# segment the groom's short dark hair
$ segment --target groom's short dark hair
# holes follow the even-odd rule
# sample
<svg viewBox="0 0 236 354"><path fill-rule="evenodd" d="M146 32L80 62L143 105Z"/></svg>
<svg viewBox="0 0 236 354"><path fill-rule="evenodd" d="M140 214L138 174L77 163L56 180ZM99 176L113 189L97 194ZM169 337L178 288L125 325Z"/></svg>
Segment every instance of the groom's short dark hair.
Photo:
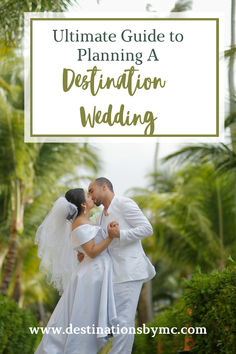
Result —
<svg viewBox="0 0 236 354"><path fill-rule="evenodd" d="M97 184L100 186L104 185L105 183L111 192L112 191L114 193L113 185L112 185L111 181L104 177L100 177L96 179L95 182Z"/></svg>

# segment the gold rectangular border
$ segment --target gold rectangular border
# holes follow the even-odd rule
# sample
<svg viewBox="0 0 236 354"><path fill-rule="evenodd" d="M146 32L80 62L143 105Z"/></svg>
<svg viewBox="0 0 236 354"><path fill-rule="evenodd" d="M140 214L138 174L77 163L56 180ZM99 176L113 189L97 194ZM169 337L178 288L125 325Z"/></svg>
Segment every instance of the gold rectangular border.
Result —
<svg viewBox="0 0 236 354"><path fill-rule="evenodd" d="M219 137L219 18L31 18L30 21L30 137L95 137L142 137L146 138L161 137ZM68 135L47 135L33 134L33 119L32 115L33 109L33 102L32 98L33 92L33 56L32 52L33 44L33 21L51 21L55 21L59 20L86 21L120 21L124 20L135 21L151 21L156 20L167 21L216 21L216 134L205 135L191 134L193 135L182 134L174 135L162 134L158 134L149 136L141 135L80 135L76 134Z"/></svg>

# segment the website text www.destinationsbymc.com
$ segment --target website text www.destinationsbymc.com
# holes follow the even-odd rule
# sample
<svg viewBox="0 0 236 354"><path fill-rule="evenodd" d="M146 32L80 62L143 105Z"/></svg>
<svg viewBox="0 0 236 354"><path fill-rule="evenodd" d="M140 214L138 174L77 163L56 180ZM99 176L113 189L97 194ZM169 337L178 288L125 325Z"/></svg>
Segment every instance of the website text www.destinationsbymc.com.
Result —
<svg viewBox="0 0 236 354"><path fill-rule="evenodd" d="M29 327L30 333L32 334L36 334L41 331L42 334L48 334L51 332L54 334L103 334L106 336L112 334L149 334L153 337L160 334L168 335L169 334L175 335L182 334L187 334L191 335L193 334L197 334L203 335L208 333L205 327L183 327L179 329L176 327L148 327L144 324L140 327L134 328L136 327L120 327L119 323L117 326L105 327L96 327L95 325L83 327L73 327L71 323L67 328L59 327Z"/></svg>

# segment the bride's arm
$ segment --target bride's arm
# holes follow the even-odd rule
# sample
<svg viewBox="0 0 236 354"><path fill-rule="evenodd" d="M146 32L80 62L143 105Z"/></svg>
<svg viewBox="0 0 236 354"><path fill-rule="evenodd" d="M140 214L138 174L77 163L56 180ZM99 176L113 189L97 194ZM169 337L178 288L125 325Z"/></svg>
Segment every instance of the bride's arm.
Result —
<svg viewBox="0 0 236 354"><path fill-rule="evenodd" d="M108 233L108 237L98 244L97 245L95 244L93 239L82 245L81 246L89 257L94 258L105 249L106 249L113 239L115 237L116 237L112 229L118 226L119 225L118 222L114 221L110 223L109 224L107 228ZM80 263L81 261L82 263L84 256L85 255L81 252L78 252L77 257Z"/></svg>
<svg viewBox="0 0 236 354"><path fill-rule="evenodd" d="M81 246L89 257L94 258L108 247L108 245L112 242L113 238L110 236L109 236L104 239L104 240L97 244L95 244L93 239L82 245Z"/></svg>

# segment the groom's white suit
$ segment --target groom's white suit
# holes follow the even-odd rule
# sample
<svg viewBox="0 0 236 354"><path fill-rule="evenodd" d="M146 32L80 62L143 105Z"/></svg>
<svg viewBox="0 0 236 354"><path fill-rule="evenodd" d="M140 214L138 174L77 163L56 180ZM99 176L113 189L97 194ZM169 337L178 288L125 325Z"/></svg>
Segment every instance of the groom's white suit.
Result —
<svg viewBox="0 0 236 354"><path fill-rule="evenodd" d="M119 328L126 327L134 327L134 321L139 297L143 282L153 278L156 274L155 269L145 254L142 245L141 240L153 234L153 230L151 225L138 206L134 201L128 198L114 196L107 210L108 214L106 217L104 211L100 214L97 223L106 230L109 223L116 220L119 224L120 230L120 238L115 238L108 248L113 264L113 277L114 291ZM109 353L118 354L131 354L134 336L134 334L115 334L113 339L112 348Z"/></svg>

